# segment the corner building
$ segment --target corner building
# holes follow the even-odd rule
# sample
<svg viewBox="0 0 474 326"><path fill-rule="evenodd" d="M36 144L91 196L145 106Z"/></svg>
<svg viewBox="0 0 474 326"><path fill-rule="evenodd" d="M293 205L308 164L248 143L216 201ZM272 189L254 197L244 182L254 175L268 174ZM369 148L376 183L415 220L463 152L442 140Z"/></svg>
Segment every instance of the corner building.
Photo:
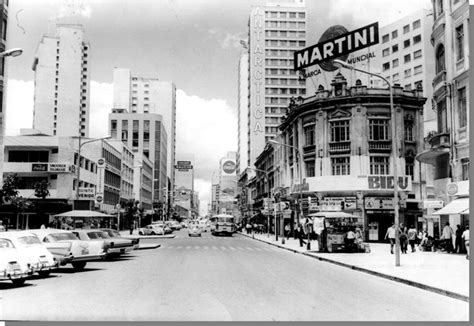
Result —
<svg viewBox="0 0 474 326"><path fill-rule="evenodd" d="M327 90L319 89L314 96L305 99L298 105L292 106L285 120L280 126L284 143L297 147L302 157L302 166L295 149L277 145L275 156L280 169L274 187L282 188L295 200L299 198L300 188L303 194L303 203L307 202L308 212L327 211L343 211L358 216L363 222L366 241L383 241L386 230L394 220L393 187L393 172L391 128L396 127L398 150L398 166L400 218L401 223L418 226L418 218L423 216L416 200L420 195L420 164L414 161L416 155L423 147L422 111L426 98L422 97L423 90L404 90L400 87L393 87L394 107L396 111L396 122L391 121L389 89L385 88L369 88L358 81L350 87L340 71L331 83L331 88ZM302 184L300 184L299 171L302 171Z"/></svg>
<svg viewBox="0 0 474 326"><path fill-rule="evenodd" d="M293 69L293 52L306 46L306 24L307 14L304 0L282 0L271 2L267 2L265 6L252 6L249 22L249 96L248 125L247 129L248 137L248 166L252 166L258 156L264 148L267 141L275 137L278 132L278 127L289 103L290 97L306 96L306 80L300 80L298 75ZM240 167L245 165L239 162Z"/></svg>

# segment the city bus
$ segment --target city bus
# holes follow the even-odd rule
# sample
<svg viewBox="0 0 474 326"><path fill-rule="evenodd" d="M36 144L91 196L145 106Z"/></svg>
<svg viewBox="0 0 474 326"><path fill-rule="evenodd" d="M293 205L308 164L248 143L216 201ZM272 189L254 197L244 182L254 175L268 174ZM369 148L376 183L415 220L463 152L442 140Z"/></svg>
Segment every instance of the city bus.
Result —
<svg viewBox="0 0 474 326"><path fill-rule="evenodd" d="M232 236L232 235L235 231L235 220L233 216L232 215L224 214L220 214L218 215L212 216L210 220L211 226L210 225L212 235L223 234L229 235Z"/></svg>

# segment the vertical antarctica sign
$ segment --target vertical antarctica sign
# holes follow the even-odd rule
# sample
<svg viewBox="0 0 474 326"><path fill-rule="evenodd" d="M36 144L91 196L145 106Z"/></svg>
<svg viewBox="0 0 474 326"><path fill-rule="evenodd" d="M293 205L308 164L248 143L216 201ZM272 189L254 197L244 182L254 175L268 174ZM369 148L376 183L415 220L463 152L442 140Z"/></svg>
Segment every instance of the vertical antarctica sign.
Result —
<svg viewBox="0 0 474 326"><path fill-rule="evenodd" d="M316 64L319 64L322 69L326 71L333 71L339 69L332 64L332 60L337 59L345 61L350 53L360 50L379 43L378 21L371 24L350 32L341 25L332 26L326 30L320 38L318 44L294 52L294 70L298 71Z"/></svg>

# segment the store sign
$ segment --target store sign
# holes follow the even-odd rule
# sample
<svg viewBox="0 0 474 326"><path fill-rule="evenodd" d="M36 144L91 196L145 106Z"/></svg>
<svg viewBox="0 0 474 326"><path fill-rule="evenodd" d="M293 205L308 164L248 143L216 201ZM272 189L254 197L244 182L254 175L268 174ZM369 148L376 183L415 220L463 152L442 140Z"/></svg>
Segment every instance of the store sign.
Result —
<svg viewBox="0 0 474 326"><path fill-rule="evenodd" d="M457 194L458 190L458 188L457 183L449 183L447 186L447 192L449 196L453 196L453 195Z"/></svg>
<svg viewBox="0 0 474 326"><path fill-rule="evenodd" d="M356 197L345 197L345 201L344 206L346 210L355 210L357 208L356 201Z"/></svg>
<svg viewBox="0 0 474 326"><path fill-rule="evenodd" d="M331 64L327 65L321 64L337 58L346 59L348 54L379 43L378 22L373 23L353 31L349 32L344 27L339 25L333 26L326 30L321 37L318 44L309 47L298 51L294 51L294 70L299 70L319 63L322 69L328 71L333 71L338 69Z"/></svg>
<svg viewBox="0 0 474 326"><path fill-rule="evenodd" d="M379 197L366 197L365 200L365 209L372 209L381 210L379 209L388 210L392 210L394 209L393 198Z"/></svg>
<svg viewBox="0 0 474 326"><path fill-rule="evenodd" d="M50 172L61 173L66 173L70 172L70 170L67 164L63 163L49 163L49 170Z"/></svg>
<svg viewBox="0 0 474 326"><path fill-rule="evenodd" d="M232 160L226 160L222 165L222 169L224 173L229 174L234 174L236 170L236 163Z"/></svg>
<svg viewBox="0 0 474 326"><path fill-rule="evenodd" d="M95 188L84 187L80 187L78 188L79 194L78 192L79 199L85 199L94 200L95 196Z"/></svg>
<svg viewBox="0 0 474 326"><path fill-rule="evenodd" d="M444 207L444 203L443 201L429 200L424 200L423 203L423 207L424 209L433 208L440 208Z"/></svg>
<svg viewBox="0 0 474 326"><path fill-rule="evenodd" d="M103 193L97 193L97 195L95 197L95 201L98 205L99 204L103 203L104 199Z"/></svg>
<svg viewBox="0 0 474 326"><path fill-rule="evenodd" d="M303 178L302 183L303 181L302 185L298 184L295 184L293 187L293 192L296 193L300 192L309 191L309 184L307 183L305 178Z"/></svg>
<svg viewBox="0 0 474 326"><path fill-rule="evenodd" d="M376 175L369 175L368 178L368 185L369 189L374 190L385 190L394 189L394 176ZM403 190L407 191L411 191L411 178L408 176L398 176L398 186L399 190L403 191Z"/></svg>
<svg viewBox="0 0 474 326"><path fill-rule="evenodd" d="M48 169L48 164L35 163L33 164L32 165L32 171L35 172L46 172Z"/></svg>
<svg viewBox="0 0 474 326"><path fill-rule="evenodd" d="M325 197L322 201L321 205L320 206L321 211L341 211L344 204L344 197Z"/></svg>

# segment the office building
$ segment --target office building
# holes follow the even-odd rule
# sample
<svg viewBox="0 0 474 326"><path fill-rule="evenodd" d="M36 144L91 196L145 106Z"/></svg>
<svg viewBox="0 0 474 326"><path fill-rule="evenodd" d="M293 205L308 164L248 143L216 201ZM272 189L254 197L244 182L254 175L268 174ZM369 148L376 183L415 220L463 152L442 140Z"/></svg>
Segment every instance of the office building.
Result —
<svg viewBox="0 0 474 326"><path fill-rule="evenodd" d="M241 41L242 48L238 68L238 142L237 146L236 169L238 175L249 165L249 160L248 158L249 152L248 115L249 110L248 103L248 95L249 89L248 85L249 79L249 62L248 45L245 41Z"/></svg>
<svg viewBox="0 0 474 326"><path fill-rule="evenodd" d="M57 24L55 35L44 35L38 46L33 64L35 88L34 99L33 128L44 134L64 137L69 136L79 136L88 137L89 131L90 72L89 58L90 48L89 43L85 38L84 31L81 25L65 24Z"/></svg>
<svg viewBox="0 0 474 326"><path fill-rule="evenodd" d="M178 153L175 169L175 173L176 187L174 192L172 195L174 198L174 205L172 210L179 215L186 218L195 216L199 213L196 209L194 182L194 165L195 161L194 154L188 153Z"/></svg>
<svg viewBox="0 0 474 326"><path fill-rule="evenodd" d="M276 2L268 3L264 6L252 6L249 22L249 42L248 46L249 60L249 102L247 136L248 134L248 166L252 166L256 158L263 149L267 140L274 138L278 132L278 127L289 103L290 97L306 96L306 80L299 80L298 75L293 69L293 51L306 47L307 14L304 0L284 0Z"/></svg>

